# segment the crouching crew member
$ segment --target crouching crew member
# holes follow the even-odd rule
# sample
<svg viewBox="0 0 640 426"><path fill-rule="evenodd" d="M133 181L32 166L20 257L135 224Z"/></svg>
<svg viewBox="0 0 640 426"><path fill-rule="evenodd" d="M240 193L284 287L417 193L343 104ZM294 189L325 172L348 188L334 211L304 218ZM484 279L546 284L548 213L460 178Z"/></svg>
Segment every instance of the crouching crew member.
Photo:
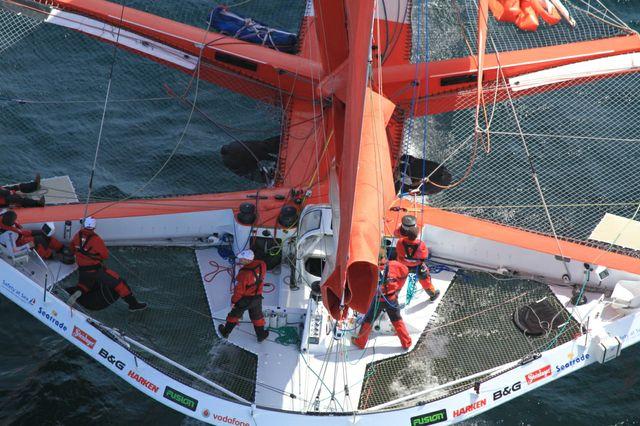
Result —
<svg viewBox="0 0 640 426"><path fill-rule="evenodd" d="M380 281L377 292L365 317L358 336L352 338L352 342L361 349L365 348L373 323L383 311L386 311L395 329L403 348L408 349L412 342L401 315L398 300L398 294L404 285L409 272L407 267L398 261L382 259L380 266Z"/></svg>
<svg viewBox="0 0 640 426"><path fill-rule="evenodd" d="M73 238L71 242L71 250L75 254L79 272L79 280L78 287L83 294L88 294L102 284L112 290L124 300L129 306L129 311L138 311L146 308L147 304L138 301L132 293L131 289L123 279L114 271L104 266L103 262L107 260L109 256L109 252L102 238L95 231L96 221L93 217L88 217L84 220L83 227Z"/></svg>
<svg viewBox="0 0 640 426"><path fill-rule="evenodd" d="M10 230L18 235L16 242L16 246L29 245L36 250L39 256L43 259L53 259L56 254L62 254L66 250L63 244L53 236L53 232L52 225L46 224L42 230L28 230L23 228L17 220L17 213L12 210L8 210L1 214L0 229L0 234ZM48 230L45 233L44 229Z"/></svg>
<svg viewBox="0 0 640 426"><path fill-rule="evenodd" d="M45 204L45 199L43 195L40 199L36 200L24 196L18 193L31 193L40 189L40 183L41 179L38 173L33 181L31 182L7 186L0 186L0 207L16 206L23 207L43 207Z"/></svg>
<svg viewBox="0 0 640 426"><path fill-rule="evenodd" d="M418 238L419 230L415 216L407 215L402 218L402 224L399 231L401 236L396 245L397 260L409 268L409 271L416 274L422 287L426 291L432 302L439 296L440 291L435 289L432 283L428 267L425 262L428 257L428 250L425 243Z"/></svg>
<svg viewBox="0 0 640 426"><path fill-rule="evenodd" d="M244 250L235 257L242 266L236 277L236 285L231 300L233 306L226 319L226 325L219 324L218 330L223 337L227 338L242 317L245 311L249 310L249 316L253 324L258 342L261 342L267 338L269 334L268 330L265 330L265 321L262 309L263 289L264 281L266 277L267 267L265 262L258 259L254 259L254 252L251 250Z"/></svg>

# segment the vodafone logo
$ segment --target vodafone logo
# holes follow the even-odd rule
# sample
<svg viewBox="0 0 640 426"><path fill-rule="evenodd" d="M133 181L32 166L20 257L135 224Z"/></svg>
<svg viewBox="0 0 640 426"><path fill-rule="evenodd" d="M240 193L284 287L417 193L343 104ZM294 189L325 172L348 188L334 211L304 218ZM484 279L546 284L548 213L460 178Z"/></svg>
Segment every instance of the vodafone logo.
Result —
<svg viewBox="0 0 640 426"><path fill-rule="evenodd" d="M93 349L96 343L96 341L94 338L84 331L76 326L75 325L72 334L72 336L78 340L86 346L91 349Z"/></svg>
<svg viewBox="0 0 640 426"><path fill-rule="evenodd" d="M544 367L534 371L526 375L525 377L528 384L532 384L536 382L544 379L552 375L552 370L550 364Z"/></svg>

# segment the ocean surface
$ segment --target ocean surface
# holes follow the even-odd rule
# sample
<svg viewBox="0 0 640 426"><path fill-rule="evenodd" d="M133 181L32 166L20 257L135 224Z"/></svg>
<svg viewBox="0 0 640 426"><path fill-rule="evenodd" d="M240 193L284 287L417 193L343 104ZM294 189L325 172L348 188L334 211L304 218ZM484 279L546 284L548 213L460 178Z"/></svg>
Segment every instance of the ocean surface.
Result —
<svg viewBox="0 0 640 426"><path fill-rule="evenodd" d="M94 178L93 199L110 199L128 195L143 196L235 190L256 185L222 169L218 151L229 139L221 127L250 141L279 133L278 112L203 83L195 91L190 76L149 64L119 50L113 71L112 104L105 119L103 141ZM47 176L69 174L81 198L86 197L113 50L108 46L65 31L36 27L33 33L0 54L0 182L13 182L32 176L36 170ZM122 424L161 425L199 424L140 394L6 299L0 295L0 425L118 425ZM640 346L625 350L619 358L605 365L593 365L499 407L466 423L472 425L541 425L560 424L583 425L640 425ZM125 3L201 26L210 3L200 0L170 1L136 1ZM240 2L242 7L256 6L261 18L295 31L290 14L299 14L299 0L267 1ZM604 4L637 29L640 25L640 0L602 0ZM184 93L208 114L191 113L191 107L175 100L174 93Z"/></svg>

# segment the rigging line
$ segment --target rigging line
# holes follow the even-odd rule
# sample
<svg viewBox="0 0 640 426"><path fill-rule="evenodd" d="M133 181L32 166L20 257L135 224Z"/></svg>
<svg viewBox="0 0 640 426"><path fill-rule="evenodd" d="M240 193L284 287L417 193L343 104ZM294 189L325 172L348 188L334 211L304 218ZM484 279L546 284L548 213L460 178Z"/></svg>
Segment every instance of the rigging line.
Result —
<svg viewBox="0 0 640 426"><path fill-rule="evenodd" d="M602 256L606 253L610 252L618 240L622 235L629 225L633 222L640 211L640 202L636 209L631 218L629 218L625 224L620 230L614 239L609 245L606 250L600 252L597 256L592 263L596 264Z"/></svg>
<svg viewBox="0 0 640 426"><path fill-rule="evenodd" d="M525 204L521 205L470 205L448 206L437 207L443 210L456 210L479 209L494 209L517 208L539 208L544 206L541 204ZM550 204L546 204L550 207L613 207L617 206L621 207L630 206L637 206L639 202L621 202L619 203L572 203Z"/></svg>
<svg viewBox="0 0 640 426"><path fill-rule="evenodd" d="M103 100L62 100L42 101L26 99L14 98L0 97L0 101L12 102L20 104L34 104L38 105L65 104L76 104L103 103ZM114 103L137 102L158 101L162 101L172 99L171 97L150 97L148 98L117 99L110 100L109 103L114 104Z"/></svg>
<svg viewBox="0 0 640 426"><path fill-rule="evenodd" d="M95 211L91 214L96 214L105 210L115 205L131 198L149 186L152 182L166 167L173 158L182 144L190 126L197 102L199 90L201 64L203 54L206 44L203 43L200 49L197 66L194 74L197 74L194 96L193 105L181 134L173 150L165 161L149 180L129 195L117 201ZM87 196L87 204L85 208L85 218L90 200ZM207 29L205 33L205 38L209 30L211 23L209 22Z"/></svg>
<svg viewBox="0 0 640 426"><path fill-rule="evenodd" d="M97 165L98 157L101 145L103 132L106 116L107 108L111 91L114 69L117 56L117 51L121 30L119 25L115 43L114 42L110 67L107 87L99 129L97 142L91 172L90 174L86 201L83 214L83 219L87 218L87 214L91 197L95 172ZM120 16L120 24L122 26L126 0L122 0Z"/></svg>
<svg viewBox="0 0 640 426"><path fill-rule="evenodd" d="M593 6L591 4L590 0L588 3L583 0L577 0L579 1L590 9L592 8L600 13L604 16L602 18L597 16L592 12L590 10L586 10L572 3L569 4L574 8L583 12L604 23L612 26L638 35L637 31L628 26L628 24L613 12L604 5L600 0L596 0L597 2L605 11L604 13ZM615 18L619 23L610 22L605 19L607 14L609 14Z"/></svg>
<svg viewBox="0 0 640 426"><path fill-rule="evenodd" d="M437 166L429 175L422 179L422 181L416 190L421 192L421 189L424 184L428 183L430 178L452 158L463 147L470 141L472 137L475 137L475 134L471 133L466 139L464 139L462 143L458 145L458 147L450 153L448 157ZM435 184L433 181L429 183ZM475 145L475 140L474 143ZM449 188L444 188L447 189Z"/></svg>
<svg viewBox="0 0 640 426"><path fill-rule="evenodd" d="M639 139L631 138L612 138L592 136L581 136L569 134L556 134L534 133L523 133L525 136L532 137L548 138L575 139L594 141L622 142L628 142L635 143L640 142L640 137ZM519 133L515 132L497 131L491 132L495 135L519 136Z"/></svg>
<svg viewBox="0 0 640 426"><path fill-rule="evenodd" d="M556 231L542 188L540 184L534 164L527 145L526 138L524 135L514 102L511 95L511 91L507 88L506 92L513 115L516 126L520 134L520 138L522 142L524 150L529 166L532 178L533 179L543 205L552 232L560 254L562 258L563 265L568 276L571 277L566 258L563 253L559 238ZM498 71L504 82L506 83L506 78L504 75L500 59L500 55L496 53L496 59L498 66ZM494 42L493 35L490 38L495 51L498 51Z"/></svg>

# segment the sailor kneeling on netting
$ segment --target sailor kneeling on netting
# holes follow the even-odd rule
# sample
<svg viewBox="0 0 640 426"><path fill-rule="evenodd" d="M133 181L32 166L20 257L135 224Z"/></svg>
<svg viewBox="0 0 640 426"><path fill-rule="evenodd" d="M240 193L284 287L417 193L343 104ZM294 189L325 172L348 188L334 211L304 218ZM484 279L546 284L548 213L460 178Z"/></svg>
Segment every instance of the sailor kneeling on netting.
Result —
<svg viewBox="0 0 640 426"><path fill-rule="evenodd" d="M45 199L43 195L37 200L24 196L23 194L33 193L41 188L41 178L39 174L37 174L32 182L21 183L7 186L0 186L0 207L18 206L19 207L44 207L45 203Z"/></svg>
<svg viewBox="0 0 640 426"><path fill-rule="evenodd" d="M401 316L398 295L404 285L409 272L408 267L399 262L394 260L387 261L386 256L386 251L381 249L379 269L380 273L380 279L377 292L366 314L358 336L352 338L352 343L361 349L365 348L373 323L383 311L386 311L394 327L404 349L408 349L411 345L412 341Z"/></svg>
<svg viewBox="0 0 640 426"><path fill-rule="evenodd" d="M109 252L102 238L95 232L96 220L92 217L87 217L83 222L83 227L73 238L71 242L71 250L75 254L79 272L79 280L77 288L66 289L70 293L75 295L79 304L88 309L95 310L104 309L121 297L128 305L130 311L138 311L146 308L147 304L138 301L133 294L131 289L118 273L106 267L104 263L109 257Z"/></svg>
<svg viewBox="0 0 640 426"><path fill-rule="evenodd" d="M265 321L262 308L263 291L264 279L266 278L267 268L265 261L254 259L255 256L253 250L245 250L236 255L236 259L242 266L236 277L236 283L231 300L233 306L226 319L226 325L219 324L218 330L223 337L227 338L242 317L245 311L249 310L249 316L253 324L258 343L268 338L269 331L265 329Z"/></svg>

